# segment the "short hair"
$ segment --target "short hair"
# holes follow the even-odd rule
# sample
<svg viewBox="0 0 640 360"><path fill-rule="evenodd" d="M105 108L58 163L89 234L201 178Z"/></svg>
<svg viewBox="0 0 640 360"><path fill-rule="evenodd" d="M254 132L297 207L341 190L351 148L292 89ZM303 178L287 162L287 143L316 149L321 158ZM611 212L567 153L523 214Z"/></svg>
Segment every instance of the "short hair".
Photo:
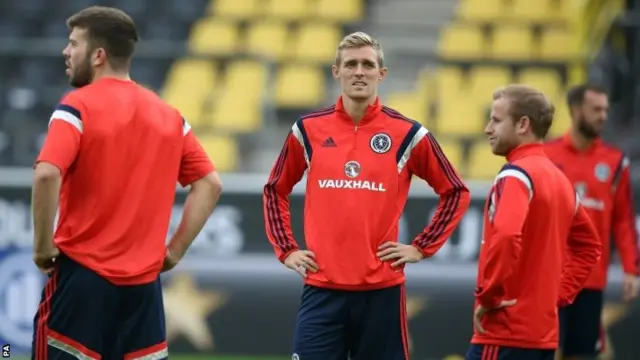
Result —
<svg viewBox="0 0 640 360"><path fill-rule="evenodd" d="M582 105L585 99L586 93L590 91L600 94L606 94L606 91L601 87L596 84L582 84L571 87L568 91L566 100L569 107L577 106Z"/></svg>
<svg viewBox="0 0 640 360"><path fill-rule="evenodd" d="M366 33L362 32L354 32L344 37L337 47L335 62L336 66L340 66L342 58L341 55L342 50L346 49L350 49L366 47L371 47L377 52L378 56L378 65L382 68L384 65L384 55L382 47L378 41L378 40Z"/></svg>
<svg viewBox="0 0 640 360"><path fill-rule="evenodd" d="M493 95L494 101L503 98L509 99L509 115L516 121L523 117L529 118L533 134L541 139L546 136L553 122L555 108L542 92L532 87L525 85L513 84L496 90Z"/></svg>
<svg viewBox="0 0 640 360"><path fill-rule="evenodd" d="M137 30L134 22L131 17L124 12L116 8L97 6L91 6L80 11L68 18L66 23L69 29L77 28L86 29L89 42L93 47L104 47L111 66L115 68L121 68L129 65L130 60L135 50L135 45L139 39Z"/></svg>

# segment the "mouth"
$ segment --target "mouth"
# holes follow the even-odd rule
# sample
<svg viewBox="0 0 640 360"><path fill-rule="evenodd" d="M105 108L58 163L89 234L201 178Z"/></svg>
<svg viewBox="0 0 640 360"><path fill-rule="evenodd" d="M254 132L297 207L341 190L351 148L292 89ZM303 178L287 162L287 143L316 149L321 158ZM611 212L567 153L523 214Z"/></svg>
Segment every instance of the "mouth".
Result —
<svg viewBox="0 0 640 360"><path fill-rule="evenodd" d="M362 81L357 81L352 83L353 86L367 86L367 83Z"/></svg>

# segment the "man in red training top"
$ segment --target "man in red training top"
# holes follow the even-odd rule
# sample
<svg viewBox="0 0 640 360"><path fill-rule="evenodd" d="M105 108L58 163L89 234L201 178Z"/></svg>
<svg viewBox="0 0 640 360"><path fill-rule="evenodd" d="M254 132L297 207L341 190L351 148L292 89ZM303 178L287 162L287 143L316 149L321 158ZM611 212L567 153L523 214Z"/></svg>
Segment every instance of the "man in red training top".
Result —
<svg viewBox="0 0 640 360"><path fill-rule="evenodd" d="M213 166L179 112L166 104L153 93L131 81L128 75L131 57L138 38L134 23L128 15L117 9L92 6L70 17L67 22L71 32L68 45L63 52L71 85L78 88L64 97L51 116L48 133L35 167L32 200L34 224L34 261L41 270L49 275L35 319L32 358L36 360L57 359L164 359L168 357L159 272L172 268L185 253L211 213L220 194L221 185ZM177 180L184 186L191 185L181 223L169 245L165 245ZM54 233L54 221L59 200L59 219Z"/></svg>
<svg viewBox="0 0 640 360"><path fill-rule="evenodd" d="M562 355L567 359L590 359L602 350L604 340L601 330L601 315L603 304L603 293L607 283L607 274L610 263L610 236L613 235L621 259L624 272L623 283L623 299L627 301L635 299L638 294L637 278L639 274L638 240L635 222L635 214L629 170L629 160L621 151L613 146L603 143L600 137L608 111L608 101L606 93L599 87L587 84L574 87L568 92L567 100L571 113L573 125L564 137L545 143L545 150L548 156L569 179L580 196L581 201L598 232L603 245L603 254L599 264L591 274L583 289L576 298L573 304L561 309L561 343Z"/></svg>
<svg viewBox="0 0 640 360"><path fill-rule="evenodd" d="M597 234L569 181L545 155L542 140L552 124L554 109L543 94L532 88L520 85L511 85L495 92L490 121L485 130L494 154L506 157L508 162L499 172L490 191L485 208L484 227L479 260L474 321L474 333L467 359L486 360L552 360L558 343L557 305L570 303L581 288L599 259L601 247Z"/></svg>
<svg viewBox="0 0 640 360"><path fill-rule="evenodd" d="M468 190L432 135L421 125L382 105L377 96L378 83L386 76L383 53L378 41L361 31L346 36L339 45L333 75L341 83L342 93L335 105L301 117L294 125L276 162L264 190L264 209L267 234L279 260L306 279L294 337L293 358L305 360L363 360L378 359L393 360L408 359L404 264L416 262L433 255L443 244L457 226L469 204ZM409 245L398 243L398 223L405 204L413 174L425 179L440 197L440 203L430 225ZM291 231L288 195L307 171L304 223L306 250L301 250Z"/></svg>

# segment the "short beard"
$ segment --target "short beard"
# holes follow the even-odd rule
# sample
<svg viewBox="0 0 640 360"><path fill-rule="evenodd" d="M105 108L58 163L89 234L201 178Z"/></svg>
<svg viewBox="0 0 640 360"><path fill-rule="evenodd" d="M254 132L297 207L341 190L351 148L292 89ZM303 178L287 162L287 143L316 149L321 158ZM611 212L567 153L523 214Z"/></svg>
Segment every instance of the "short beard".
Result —
<svg viewBox="0 0 640 360"><path fill-rule="evenodd" d="M72 73L69 81L71 86L75 88L80 88L90 84L93 80L94 72L89 61L90 55L91 54L87 54L85 61L80 64Z"/></svg>
<svg viewBox="0 0 640 360"><path fill-rule="evenodd" d="M587 139L592 140L600 136L600 133L586 122L584 118L580 118L577 125L577 129L579 133Z"/></svg>

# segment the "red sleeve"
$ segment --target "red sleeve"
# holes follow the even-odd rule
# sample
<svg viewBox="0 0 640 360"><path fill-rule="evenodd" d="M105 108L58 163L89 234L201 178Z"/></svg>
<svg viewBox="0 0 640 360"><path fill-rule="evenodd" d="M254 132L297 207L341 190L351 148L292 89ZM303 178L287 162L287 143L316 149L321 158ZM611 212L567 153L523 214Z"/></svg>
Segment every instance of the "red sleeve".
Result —
<svg viewBox="0 0 640 360"><path fill-rule="evenodd" d="M184 136L182 153L179 176L178 180L181 186L185 187L202 178L211 172L215 171L215 167L197 139L186 120L182 119L183 123L183 134Z"/></svg>
<svg viewBox="0 0 640 360"><path fill-rule="evenodd" d="M301 179L307 167L307 162L311 158L310 150L305 149L306 135L302 121L298 121L287 137L281 152L270 173L268 181L264 188L263 197L263 207L267 237L272 245L279 260L283 262L290 253L298 249L298 245L294 239L290 221L290 209L289 196L293 188Z"/></svg>
<svg viewBox="0 0 640 360"><path fill-rule="evenodd" d="M73 163L77 157L83 132L83 121L86 121L86 110L83 104L75 93L71 92L63 98L61 102L57 105L53 113L50 118L48 131L41 151L35 163L44 162L51 163L60 169L63 175Z"/></svg>
<svg viewBox="0 0 640 360"><path fill-rule="evenodd" d="M578 196L576 194L576 211L571 226L568 241L568 246L567 257L562 272L560 292L558 303L559 306L565 306L572 303L578 293L583 287L589 276L599 260L602 250L602 244L595 228L591 222L586 211L579 202Z"/></svg>
<svg viewBox="0 0 640 360"><path fill-rule="evenodd" d="M476 291L476 297L481 305L487 309L496 308L504 299L504 285L512 274L521 253L521 244L523 228L529 212L529 205L533 192L533 187L530 178L524 170L514 165L506 165L497 176L495 186L491 198L494 211L491 237L487 242L487 247L483 264L484 279Z"/></svg>
<svg viewBox="0 0 640 360"><path fill-rule="evenodd" d="M413 241L413 245L420 249L425 258L433 256L444 244L458 225L469 206L470 200L469 192L456 170L451 164L435 139L427 130L420 126L414 133L412 142L407 142L410 146L404 153L410 155L407 161L407 166L410 172L423 179L429 184L440 197L436 211L428 226ZM402 165L404 154L400 155L399 166ZM416 145L411 148L411 144Z"/></svg>
<svg viewBox="0 0 640 360"><path fill-rule="evenodd" d="M630 178L628 157L623 157L618 171L619 173L614 196L612 223L613 234L615 243L621 258L623 269L626 274L640 276L640 253L636 226L635 221L635 211L633 201L633 192Z"/></svg>

